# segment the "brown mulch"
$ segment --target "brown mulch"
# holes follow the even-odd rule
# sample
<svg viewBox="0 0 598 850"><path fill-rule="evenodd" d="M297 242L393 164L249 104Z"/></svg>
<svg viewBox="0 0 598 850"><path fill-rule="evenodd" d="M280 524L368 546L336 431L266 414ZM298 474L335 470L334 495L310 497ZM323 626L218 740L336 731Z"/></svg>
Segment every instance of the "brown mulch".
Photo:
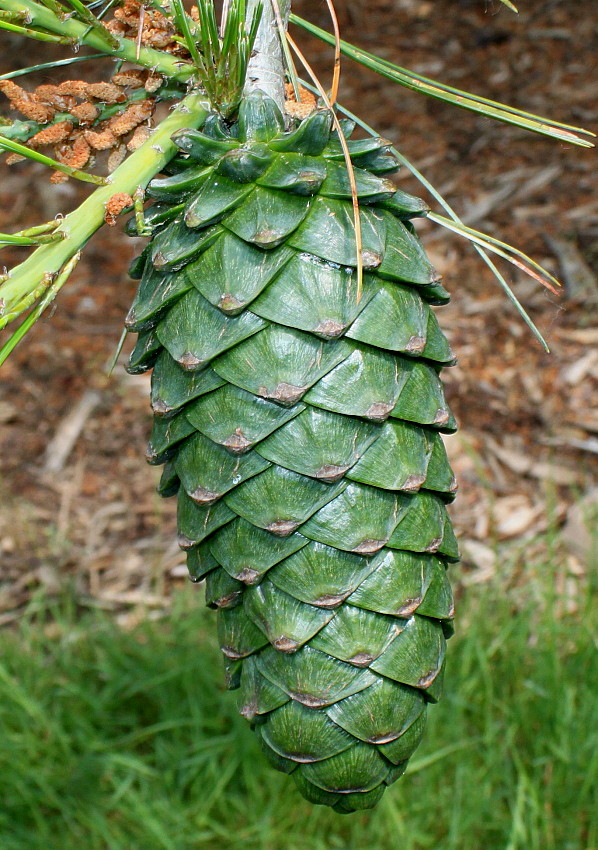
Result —
<svg viewBox="0 0 598 850"><path fill-rule="evenodd" d="M525 562L542 557L548 540L563 554L562 587L574 609L576 581L585 574L593 555L581 514L596 503L598 460L598 212L595 153L533 136L398 88L345 61L341 99L399 145L469 223L522 248L564 280L564 294L558 299L512 268L502 269L551 346L550 356L534 341L475 252L459 238L426 223L420 232L454 299L438 313L460 362L444 374L449 398L462 430L447 443L462 489L452 511L463 546L462 582L485 581L507 566L517 581L525 580ZM14 620L39 587L53 594L71 582L82 603L114 609L128 616L140 605L166 609L172 588L185 582L184 558L175 545L175 504L158 498L154 490L159 471L143 464L143 452L149 429L148 378L127 376L119 364L110 378L105 374L135 288L125 269L139 247L114 229L104 228L89 246L51 316L46 316L0 371L0 624ZM521 0L519 18L484 0L356 0L338 7L345 38L407 67L465 89L596 131L592 86L597 54L593 40L594 3ZM74 185L50 186L43 168L27 164L2 169L0 184L0 230L15 230L69 211L87 191ZM327 47L302 39L325 82L330 79L331 55ZM328 28L325 5L303 0L294 4L297 12ZM5 56L10 67L18 67L21 46L15 40ZM400 174L400 187L425 196L413 178ZM33 46L39 61L48 61L50 49ZM18 262L22 254L5 252L3 263ZM83 62L81 76L92 71Z"/></svg>

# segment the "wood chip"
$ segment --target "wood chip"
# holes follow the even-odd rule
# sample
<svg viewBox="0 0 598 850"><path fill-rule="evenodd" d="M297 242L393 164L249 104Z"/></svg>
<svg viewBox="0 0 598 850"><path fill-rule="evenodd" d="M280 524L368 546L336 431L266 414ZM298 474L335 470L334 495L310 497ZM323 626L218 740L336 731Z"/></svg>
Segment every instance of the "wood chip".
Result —
<svg viewBox="0 0 598 850"><path fill-rule="evenodd" d="M598 562L598 487L591 489L578 503L571 506L567 515L567 521L562 533L562 538L572 553L584 564L595 567Z"/></svg>
<svg viewBox="0 0 598 850"><path fill-rule="evenodd" d="M545 511L544 505L533 505L529 499L523 494L514 494L497 499L493 506L492 511L496 533L502 540L518 536L530 530L536 521Z"/></svg>
<svg viewBox="0 0 598 850"><path fill-rule="evenodd" d="M598 439L594 438L582 439L572 438L562 438L556 437L546 439L544 442L549 445L561 446L565 446L585 452L594 454L598 454Z"/></svg>
<svg viewBox="0 0 598 850"><path fill-rule="evenodd" d="M100 401L100 395L97 391L89 390L80 399L59 424L54 436L47 446L45 454L44 472L58 472L62 470L83 429L89 417Z"/></svg>
<svg viewBox="0 0 598 850"><path fill-rule="evenodd" d="M594 303L598 300L598 280L576 244L571 240L545 233L544 239L557 256L561 272L561 276L570 297Z"/></svg>
<svg viewBox="0 0 598 850"><path fill-rule="evenodd" d="M17 414L17 406L7 401L0 401L0 423L7 423L16 418Z"/></svg>
<svg viewBox="0 0 598 850"><path fill-rule="evenodd" d="M475 570L464 575L462 580L464 584L468 585L480 583L487 581L495 576L497 563L497 554L493 549L477 540L469 539L463 539L460 544L463 560L475 565Z"/></svg>
<svg viewBox="0 0 598 850"><path fill-rule="evenodd" d="M555 336L565 340L584 345L591 345L598 344L598 327L596 328L568 329L559 329L555 330Z"/></svg>
<svg viewBox="0 0 598 850"><path fill-rule="evenodd" d="M573 386L578 384L585 379L588 374L598 365L598 350L591 350L579 359L563 370L561 374L566 383Z"/></svg>
<svg viewBox="0 0 598 850"><path fill-rule="evenodd" d="M504 465L519 475L527 475L542 480L547 480L559 485L569 485L578 484L583 478L583 470L578 471L550 463L537 461L532 457L509 450L503 447L494 440L488 436L486 445Z"/></svg>

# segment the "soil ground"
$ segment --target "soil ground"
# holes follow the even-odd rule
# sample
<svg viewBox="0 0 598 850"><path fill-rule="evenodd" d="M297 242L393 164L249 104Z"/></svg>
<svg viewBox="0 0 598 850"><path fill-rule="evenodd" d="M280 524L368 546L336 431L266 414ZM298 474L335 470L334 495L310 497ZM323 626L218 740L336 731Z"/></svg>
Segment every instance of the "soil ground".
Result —
<svg viewBox="0 0 598 850"><path fill-rule="evenodd" d="M533 340L476 253L462 240L428 223L420 230L434 264L442 271L453 301L438 313L460 363L445 373L449 399L462 430L447 442L462 490L452 510L464 555L459 581L463 584L487 580L508 561L514 583L526 582L525 564L533 550L550 539L567 551L561 589L568 609L575 610L577 590L592 560L590 536L582 521L597 500L598 442L598 209L595 154L502 125L397 87L345 60L340 100L393 140L470 224L520 247L563 279L565 292L557 299L511 267L502 270L552 348L550 356ZM122 368L128 345L111 377L107 373L135 287L125 270L142 243L106 227L92 241L52 313L41 320L0 371L0 624L13 622L39 588L52 595L71 582L82 604L110 608L127 625L154 609L156 617L168 607L172 588L185 582L184 558L175 545L175 504L154 494L159 471L144 464L143 453L150 426L147 377L129 377ZM344 39L445 83L595 131L596 19L593 1L521 0L521 14L515 17L495 0L356 0L338 5ZM45 169L28 164L0 168L0 229L10 232L70 211L88 190L74 185L50 186ZM325 82L331 78L331 50L304 37L301 41ZM324 3L297 0L296 12L329 29ZM14 38L3 55L3 72L20 66L24 44ZM48 61L57 50L27 43L27 61ZM413 178L402 172L396 178L402 189L427 197ZM81 425L71 451L63 456L73 415ZM24 255L6 250L3 262L14 265ZM75 75L55 73L35 82L48 82ZM95 72L84 62L76 76Z"/></svg>

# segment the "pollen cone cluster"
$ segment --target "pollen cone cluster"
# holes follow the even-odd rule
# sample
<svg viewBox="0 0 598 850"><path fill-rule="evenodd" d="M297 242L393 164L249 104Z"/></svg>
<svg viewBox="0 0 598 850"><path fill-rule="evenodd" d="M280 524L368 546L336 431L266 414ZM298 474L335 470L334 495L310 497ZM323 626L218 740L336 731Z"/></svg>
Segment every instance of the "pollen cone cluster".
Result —
<svg viewBox="0 0 598 850"><path fill-rule="evenodd" d="M258 93L244 100L237 123L229 127L212 114L201 131L180 131L174 137L180 152L170 163L167 176L154 179L147 190L155 202L145 215L154 235L131 271L141 281L126 326L140 335L127 367L133 374L153 368L151 401L155 417L148 449L149 463L164 464L160 493L177 496L179 541L194 580L205 579L208 606L218 609L218 630L230 688L240 688L240 710L251 722L267 757L277 769L292 775L305 798L344 813L372 807L403 772L423 733L427 704L438 700L453 608L445 567L457 558L457 546L445 506L454 496L455 483L439 433L455 430L438 374L454 358L429 305L449 300L408 221L426 212L426 204L397 190L385 176L398 166L382 139L348 140L360 205L364 277L359 284L350 182L341 147L327 111L317 111L287 133L275 103Z"/></svg>

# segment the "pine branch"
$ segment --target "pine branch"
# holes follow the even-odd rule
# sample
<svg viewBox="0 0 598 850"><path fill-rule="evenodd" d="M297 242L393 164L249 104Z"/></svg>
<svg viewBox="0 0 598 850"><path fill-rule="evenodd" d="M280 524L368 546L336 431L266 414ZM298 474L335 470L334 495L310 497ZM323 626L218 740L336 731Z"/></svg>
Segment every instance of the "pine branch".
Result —
<svg viewBox="0 0 598 850"><path fill-rule="evenodd" d="M0 318L14 312L16 306L24 303L29 306L28 299L37 291L44 280L59 274L104 222L107 203L113 195L121 193L133 195L139 186L144 187L172 156L177 149L170 138L176 130L197 127L204 121L210 106L197 94L191 94L155 129L150 138L117 169L110 176L108 184L100 187L75 210L66 216L54 233L61 236L61 240L42 245L33 252L30 257L11 271L6 279L0 286ZM0 352L0 363L4 359Z"/></svg>
<svg viewBox="0 0 598 850"><path fill-rule="evenodd" d="M194 73L194 66L173 56L167 52L144 46L139 46L130 39L114 36L101 26L93 26L72 16L63 16L34 0L0 0L0 11L26 13L28 26L32 38L52 34L69 43L84 45L101 52L151 69L166 77L180 81L187 81ZM34 30L38 31L38 35L33 34Z"/></svg>

